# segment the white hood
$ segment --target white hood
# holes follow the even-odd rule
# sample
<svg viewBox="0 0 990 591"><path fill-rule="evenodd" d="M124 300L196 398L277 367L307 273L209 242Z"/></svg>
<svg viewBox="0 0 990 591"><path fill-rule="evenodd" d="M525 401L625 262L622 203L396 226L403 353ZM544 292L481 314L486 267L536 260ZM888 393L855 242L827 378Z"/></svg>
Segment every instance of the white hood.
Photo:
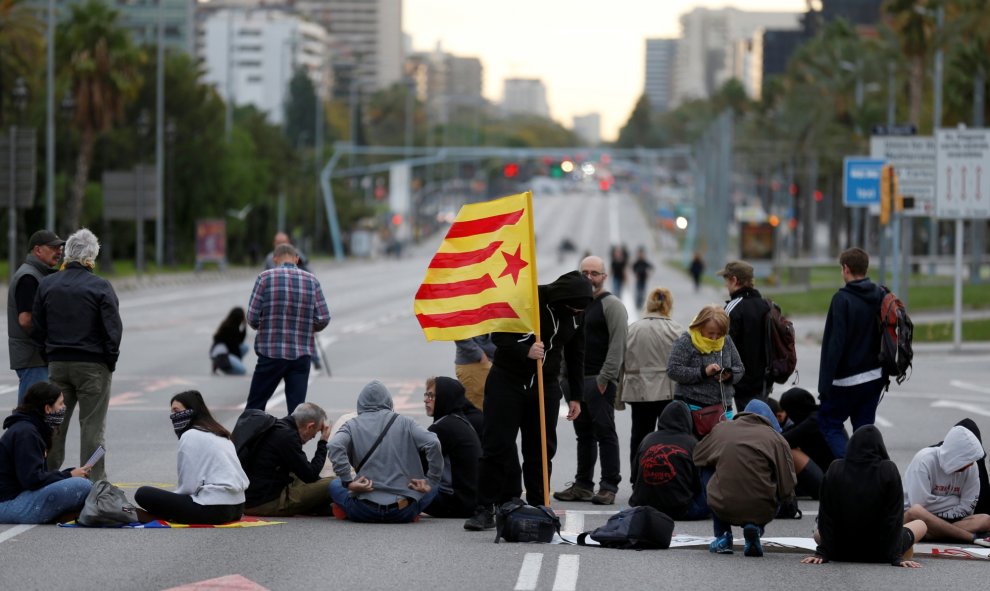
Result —
<svg viewBox="0 0 990 591"><path fill-rule="evenodd" d="M941 469L950 474L983 457L985 453L977 437L969 430L961 426L954 426L948 433L943 443L938 449L938 458Z"/></svg>

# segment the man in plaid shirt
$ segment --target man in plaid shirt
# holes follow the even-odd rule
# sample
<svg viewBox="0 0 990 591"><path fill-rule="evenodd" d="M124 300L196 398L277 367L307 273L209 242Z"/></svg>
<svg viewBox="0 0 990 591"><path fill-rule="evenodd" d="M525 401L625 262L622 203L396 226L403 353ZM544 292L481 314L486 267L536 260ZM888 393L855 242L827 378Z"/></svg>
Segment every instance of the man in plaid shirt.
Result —
<svg viewBox="0 0 990 591"><path fill-rule="evenodd" d="M305 402L311 361L314 352L314 333L323 330L329 323L330 315L320 284L312 274L297 268L298 253L291 244L280 244L274 251L276 268L262 272L258 277L251 295L247 315L247 323L257 331L254 348L258 358L245 408L264 410L278 383L284 379L286 403L290 414L299 403Z"/></svg>

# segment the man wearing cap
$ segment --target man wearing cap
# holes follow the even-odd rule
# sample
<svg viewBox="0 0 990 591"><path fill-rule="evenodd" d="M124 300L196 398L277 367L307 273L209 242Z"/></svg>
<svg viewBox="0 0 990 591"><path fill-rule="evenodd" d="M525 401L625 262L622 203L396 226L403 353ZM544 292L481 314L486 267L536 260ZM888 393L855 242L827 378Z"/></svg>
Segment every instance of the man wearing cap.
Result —
<svg viewBox="0 0 990 591"><path fill-rule="evenodd" d="M738 350L746 372L741 380L735 384L735 408L743 410L752 399L765 400L772 388L772 383L768 380L766 372L768 362L766 346L766 315L769 311L769 305L753 284L753 266L743 261L737 260L729 263L716 274L723 277L730 297L725 306L725 311L730 317L729 335Z"/></svg>
<svg viewBox="0 0 990 591"><path fill-rule="evenodd" d="M39 284L44 277L57 271L57 267L65 241L61 239L53 232L46 230L39 230L30 237L28 244L28 253L24 261L16 271L9 286L7 302L8 344L10 365L19 378L18 405L22 402L27 389L35 383L49 380L47 363L36 343L31 339L32 325L32 307Z"/></svg>

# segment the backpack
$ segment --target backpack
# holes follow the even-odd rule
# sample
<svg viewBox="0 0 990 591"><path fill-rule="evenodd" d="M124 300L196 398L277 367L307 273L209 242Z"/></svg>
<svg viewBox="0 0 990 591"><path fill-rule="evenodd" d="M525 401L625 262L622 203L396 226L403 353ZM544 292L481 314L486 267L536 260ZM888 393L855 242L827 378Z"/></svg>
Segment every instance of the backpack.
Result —
<svg viewBox="0 0 990 591"><path fill-rule="evenodd" d="M241 465L246 469L252 458L256 447L261 438L275 426L277 419L265 411L257 409L246 409L238 418L231 434L231 438Z"/></svg>
<svg viewBox="0 0 990 591"><path fill-rule="evenodd" d="M769 306L769 311L765 314L766 332L766 347L767 359L766 376L769 380L779 384L784 384L795 371L797 360L795 330L792 322L782 314L781 308L769 298L763 298Z"/></svg>
<svg viewBox="0 0 990 591"><path fill-rule="evenodd" d="M879 311L879 328L881 335L879 362L885 374L889 377L893 377L900 386L908 377L908 369L912 367L913 351L912 347L913 335L913 322L907 313L903 302L891 291L885 286L880 285L884 294Z"/></svg>
<svg viewBox="0 0 990 591"><path fill-rule="evenodd" d="M496 511L496 534L495 543L499 543L500 539L504 539L508 542L533 542L548 543L552 541L554 534L559 534L561 525L560 521L551 508L544 506L534 507L525 503L520 499L516 498L501 505Z"/></svg>
<svg viewBox="0 0 990 591"><path fill-rule="evenodd" d="M138 521L137 510L135 506L129 502L124 492L116 486L104 480L94 483L84 502L83 507L76 521L79 525L91 527L126 525Z"/></svg>
<svg viewBox="0 0 990 591"><path fill-rule="evenodd" d="M603 547L621 549L666 549L670 546L675 522L667 515L651 506L638 506L622 510L610 517L606 524L592 531L579 534L578 545L587 545L585 539L589 536Z"/></svg>

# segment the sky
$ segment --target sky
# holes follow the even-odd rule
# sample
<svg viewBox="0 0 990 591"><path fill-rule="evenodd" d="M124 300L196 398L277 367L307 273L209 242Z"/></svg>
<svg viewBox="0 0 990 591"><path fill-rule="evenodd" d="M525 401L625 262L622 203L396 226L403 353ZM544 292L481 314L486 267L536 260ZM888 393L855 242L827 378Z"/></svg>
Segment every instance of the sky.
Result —
<svg viewBox="0 0 990 591"><path fill-rule="evenodd" d="M751 11L806 11L806 0L739 0L731 1L677 0L497 0L490 2L475 0L403 0L403 30L412 37L413 50L434 50L439 42L444 51L460 56L481 58L484 70L483 95L492 101L501 102L503 79L511 77L540 77L546 86L551 117L567 127L572 127L574 116L597 112L601 115L603 140L614 140L644 89L645 38L680 36L679 16L699 6L714 8L729 6Z"/></svg>

